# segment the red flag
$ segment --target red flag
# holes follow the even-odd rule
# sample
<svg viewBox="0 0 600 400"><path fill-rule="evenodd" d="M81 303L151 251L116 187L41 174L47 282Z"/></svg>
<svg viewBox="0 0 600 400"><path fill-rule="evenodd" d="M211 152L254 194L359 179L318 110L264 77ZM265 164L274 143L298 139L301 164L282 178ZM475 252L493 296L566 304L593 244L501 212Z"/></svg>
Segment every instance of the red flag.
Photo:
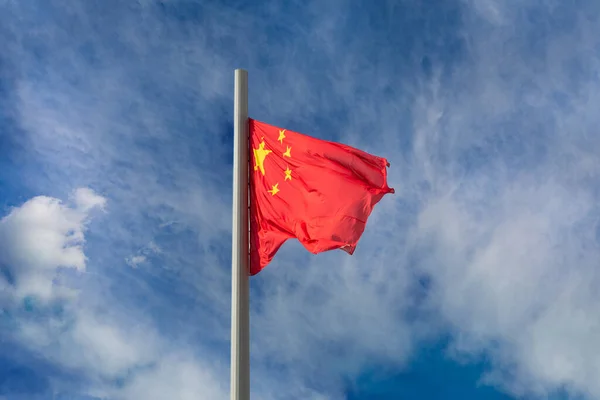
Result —
<svg viewBox="0 0 600 400"><path fill-rule="evenodd" d="M395 193L387 184L387 160L345 145L318 139L250 119L249 124L251 169L250 174L250 253L250 274L254 275L261 271L272 259L286 239L296 238L313 254L335 249L341 249L352 255L365 228L366 222L374 207L386 193Z"/></svg>

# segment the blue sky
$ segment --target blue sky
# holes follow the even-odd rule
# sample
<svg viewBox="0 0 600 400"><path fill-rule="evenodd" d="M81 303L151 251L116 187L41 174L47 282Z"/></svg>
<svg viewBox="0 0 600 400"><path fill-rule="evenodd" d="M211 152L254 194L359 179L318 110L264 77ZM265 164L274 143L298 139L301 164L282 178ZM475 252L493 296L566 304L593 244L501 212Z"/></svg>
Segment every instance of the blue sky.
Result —
<svg viewBox="0 0 600 400"><path fill-rule="evenodd" d="M249 111L253 118L320 138L344 142L390 160L389 183L397 192L378 203L354 256L338 251L313 256L290 240L265 270L251 279L252 398L269 399L600 399L599 221L600 151L600 3L590 0L563 2L547 0L321 1L13 1L0 1L0 400L61 399L227 399L229 386L230 267L233 81L235 67L249 71Z"/></svg>

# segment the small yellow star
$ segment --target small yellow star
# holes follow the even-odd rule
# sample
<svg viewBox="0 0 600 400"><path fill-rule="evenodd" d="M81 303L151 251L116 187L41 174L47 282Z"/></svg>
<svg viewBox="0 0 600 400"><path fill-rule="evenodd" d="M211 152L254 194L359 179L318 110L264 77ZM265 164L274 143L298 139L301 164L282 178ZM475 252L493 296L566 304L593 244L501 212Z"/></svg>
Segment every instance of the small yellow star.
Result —
<svg viewBox="0 0 600 400"><path fill-rule="evenodd" d="M267 191L273 195L271 196L273 196L279 192L278 185L278 183L274 184L271 190L269 190Z"/></svg>
<svg viewBox="0 0 600 400"><path fill-rule="evenodd" d="M291 159L291 147L287 146L287 150L283 154L284 157L290 157Z"/></svg>
<svg viewBox="0 0 600 400"><path fill-rule="evenodd" d="M285 134L285 129L281 130L279 130L279 134L278 141L280 141L281 145L283 143L283 139L286 137Z"/></svg>
<svg viewBox="0 0 600 400"><path fill-rule="evenodd" d="M288 166L287 169L283 172L285 172L285 179L283 180L289 180L287 179L291 180L292 179L291 175L292 171L291 171Z"/></svg>

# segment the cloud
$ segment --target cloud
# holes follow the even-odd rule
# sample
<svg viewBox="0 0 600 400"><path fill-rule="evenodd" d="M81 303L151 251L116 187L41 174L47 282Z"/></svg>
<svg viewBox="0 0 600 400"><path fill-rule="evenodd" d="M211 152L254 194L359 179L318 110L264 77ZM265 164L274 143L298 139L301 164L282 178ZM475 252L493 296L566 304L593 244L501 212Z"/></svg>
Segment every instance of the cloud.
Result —
<svg viewBox="0 0 600 400"><path fill-rule="evenodd" d="M11 340L43 356L48 361L66 371L77 371L78 379L87 385L78 388L79 384L54 384L56 393L58 387L74 389L82 394L128 400L143 398L164 398L166 393L184 399L193 396L209 399L225 399L228 392L222 386L226 384L226 369L206 353L200 357L189 354L189 350L164 340L152 322L132 309L124 313L108 301L106 310L65 304L64 313L52 317L22 318L17 321Z"/></svg>
<svg viewBox="0 0 600 400"><path fill-rule="evenodd" d="M88 188L79 188L75 190L73 195L74 201L78 209L87 212L93 208L98 207L104 209L106 203L106 199L101 196L97 195L94 191Z"/></svg>
<svg viewBox="0 0 600 400"><path fill-rule="evenodd" d="M136 268L137 266L145 261L146 261L146 257L142 255L138 256L134 256L130 258L126 259L126 261L131 267Z"/></svg>
<svg viewBox="0 0 600 400"><path fill-rule="evenodd" d="M30 240L42 229L14 210L0 225L25 227L35 234L2 236L22 246L5 256L9 272L17 277L29 270L44 271L26 290L53 296L49 275L59 266L88 272L77 280L82 294L67 306L67 317L56 317L44 309L38 321L19 320L18 340L62 366L83 369L98 392L137 399L167 392L223 394L222 364L228 363L229 307L230 129L233 69L241 66L250 69L250 106L253 117L322 138L343 141L391 159L390 180L397 193L378 204L354 257L332 253L312 257L293 241L286 244L272 265L251 281L253 386L262 398L343 398L344 385L370 366L405 369L413 350L424 340L451 333L450 354L460 361L491 360L486 382L516 394L547 394L561 388L599 396L596 293L598 156L597 6L584 0L577 8L548 1L488 1L405 2L349 9L344 2L318 2L237 9L212 3L144 2L129 6L58 1L41 3L37 12L22 4L7 5L0 22L11 41L4 56L17 73L10 89L15 141L28 152L28 184L49 196L32 199L27 207L53 216L51 241ZM82 254L83 224L93 209L111 209L84 238L92 243ZM55 199L81 185L94 187L111 201L105 204L94 193L79 191L71 197L74 205L67 207ZM44 268L37 255L46 253Z"/></svg>
<svg viewBox="0 0 600 400"><path fill-rule="evenodd" d="M4 312L12 319L10 332L3 332L3 339L41 355L46 360L66 371L76 371L89 383L82 393L104 396L108 393L118 399L162 398L166 392L183 399L199 395L212 399L225 398L222 381L213 375L216 367L199 363L192 356L176 356L183 351L164 340L148 318L125 306L115 307L114 298L104 297L101 304L89 302L91 295L56 286L58 269L67 268L84 272L87 260L84 250L85 234L92 210L105 207L107 200L88 188L80 188L72 192L73 206L66 205L58 199L45 196L37 196L10 211L0 222L0 234L5 274L11 278L3 281ZM126 382L118 391L110 383L119 380ZM147 247L155 252L161 251L153 242ZM129 378L134 371L142 371ZM24 309L35 318L23 313Z"/></svg>
<svg viewBox="0 0 600 400"><path fill-rule="evenodd" d="M472 50L463 66L468 75L458 69L455 75L413 108L417 147L413 180L423 180L431 190L422 203L411 236L412 248L420 254L419 268L433 279L428 305L441 313L454 337L451 354L461 361L492 360L484 381L516 395L546 397L559 390L596 398L600 393L596 378L599 371L597 308L598 296L592 288L599 284L594 260L598 260L597 220L598 158L589 152L600 145L591 113L597 105L598 82L591 77L598 71L598 54L587 50L599 44L593 29L599 11L587 3L580 9L548 8L546 2L527 2L514 9L501 1L484 3L501 13L503 25L479 7L466 11L464 32ZM522 16L534 15L541 21L551 21L563 12L564 18L541 37L533 33L542 28Z"/></svg>
<svg viewBox="0 0 600 400"><path fill-rule="evenodd" d="M215 375L217 368L200 364L191 357L181 354L173 354L161 360L158 367L142 371L134 376L114 398L119 399L141 399L158 400L168 398L175 398L183 400L202 399L228 399L229 388L228 381L221 379ZM227 368L220 367L220 373L227 374Z"/></svg>
<svg viewBox="0 0 600 400"><path fill-rule="evenodd" d="M97 207L102 208L105 204L106 200L87 188L80 188L73 193L75 204L71 207L54 198L43 196L34 197L19 207L14 209L0 221L0 242L2 246L0 261L4 271L3 287L21 300L27 296L35 296L45 301L50 300L62 292L54 283L57 268L65 268L83 271L86 265L86 258L83 251L85 241L84 234L90 211Z"/></svg>
<svg viewBox="0 0 600 400"><path fill-rule="evenodd" d="M594 398L600 395L595 378L598 374L596 307L598 278L593 261L598 259L597 196L599 164L595 151L600 145L596 132L598 95L597 8L589 2L578 8L550 7L548 2L527 2L518 7L499 1L479 4L461 3L459 22L448 35L431 31L411 33L416 43L407 63L419 60L410 71L415 83L391 82L390 75L374 77L375 66L358 71L323 72L336 89L332 97L345 93L353 94L335 104L353 116L339 123L335 130L350 133L342 139L391 158L390 184L398 189L396 196L383 200L360 246L366 252L349 261L328 255L279 262L265 273L264 298L258 301L257 349L268 349L260 356L278 358L283 365L311 365L316 374L351 375L374 359L400 367L420 339L451 333L450 356L461 362L490 361L483 382L515 395L547 397L561 390ZM361 38L342 44L340 31L330 30L323 39L341 65L358 65L364 54L357 56ZM418 46L431 41L453 48L452 58L442 51L427 53ZM413 297L419 278L428 281L422 302ZM287 249L278 259L300 254ZM410 319L416 307L417 323ZM370 132L363 136L349 132Z"/></svg>

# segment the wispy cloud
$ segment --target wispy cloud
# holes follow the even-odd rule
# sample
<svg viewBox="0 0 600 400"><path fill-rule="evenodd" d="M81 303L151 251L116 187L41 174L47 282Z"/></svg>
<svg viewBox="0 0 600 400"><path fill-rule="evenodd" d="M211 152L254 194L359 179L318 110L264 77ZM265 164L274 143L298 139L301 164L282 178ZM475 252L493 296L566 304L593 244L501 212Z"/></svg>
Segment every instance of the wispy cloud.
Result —
<svg viewBox="0 0 600 400"><path fill-rule="evenodd" d="M111 394L116 398L163 398L166 392L183 399L195 396L200 392L211 398L224 398L226 393L213 375L217 370L217 364L208 366L184 353L173 343L166 342L149 319L133 310L114 303L115 298L107 298L100 304L89 303L89 294L69 287L69 283L58 280L62 268L73 268L83 272L87 260L82 247L87 216L94 206L103 208L107 201L86 187L73 192L74 206L70 208L57 199L39 196L16 208L0 222L0 234L3 251L2 263L5 274L2 284L2 306L10 331L3 332L4 339L39 354L43 354L45 359L68 371L78 371L93 383L90 392L99 395ZM116 390L110 383L121 381L120 389ZM165 382L172 382L173 387L164 387Z"/></svg>
<svg viewBox="0 0 600 400"><path fill-rule="evenodd" d="M426 250L420 256L420 267L432 277L431 303L449 324L455 337L455 355L478 357L486 353L494 364L485 380L516 394L546 396L559 388L593 397L600 393L594 376L599 372L595 341L587 339L598 335L595 321L597 297L591 288L598 283L594 263L598 259L597 220L598 158L591 153L600 143L590 116L596 106L598 60L597 37L598 9L584 2L576 9L561 5L550 7L546 2L526 2L517 7L499 1L483 3L465 13L465 38L471 49L464 73L460 70L445 88L447 94L439 93L430 100L416 106L414 112L422 122L415 128L424 143L439 135L439 142L429 142L417 160L424 168L413 169L420 175L430 167L434 172L425 178L429 186L438 190L423 203L411 237L416 249ZM440 122L430 123L431 110L439 110Z"/></svg>
<svg viewBox="0 0 600 400"><path fill-rule="evenodd" d="M80 3L65 1L1 4L0 34L9 43L4 52L7 107L5 132L24 150L21 189L46 195L20 202L16 193L2 227L39 208L56 221L55 244L83 238L82 221L101 206L107 211L85 231L85 246L63 249L44 258L53 272L61 263L87 272L81 277L64 277L80 291L58 314L37 305L36 318L23 317L25 304L12 310L11 322L19 327L10 339L67 369L80 369L88 380L84 393L122 398L150 398L198 396L214 399L226 397L228 376L231 133L232 69L245 66L250 72L250 109L253 117L320 137L343 141L391 160L390 180L397 193L378 204L354 257L330 252L313 258L294 242L286 244L272 265L252 280L252 386L262 398L344 398L344 385L373 364L403 369L421 341L451 332L450 355L458 360L492 359L486 381L514 394L548 394L562 387L594 397L600 395L596 310L597 206L600 136L596 135L598 79L598 6L582 0L574 7L549 1L437 1L426 5L410 1L350 7L343 1L229 6L214 2ZM8 236L0 245L15 255L3 261L14 274L27 261ZM95 188L76 192L71 207L58 202L78 187ZM31 246L48 244L25 235Z"/></svg>

